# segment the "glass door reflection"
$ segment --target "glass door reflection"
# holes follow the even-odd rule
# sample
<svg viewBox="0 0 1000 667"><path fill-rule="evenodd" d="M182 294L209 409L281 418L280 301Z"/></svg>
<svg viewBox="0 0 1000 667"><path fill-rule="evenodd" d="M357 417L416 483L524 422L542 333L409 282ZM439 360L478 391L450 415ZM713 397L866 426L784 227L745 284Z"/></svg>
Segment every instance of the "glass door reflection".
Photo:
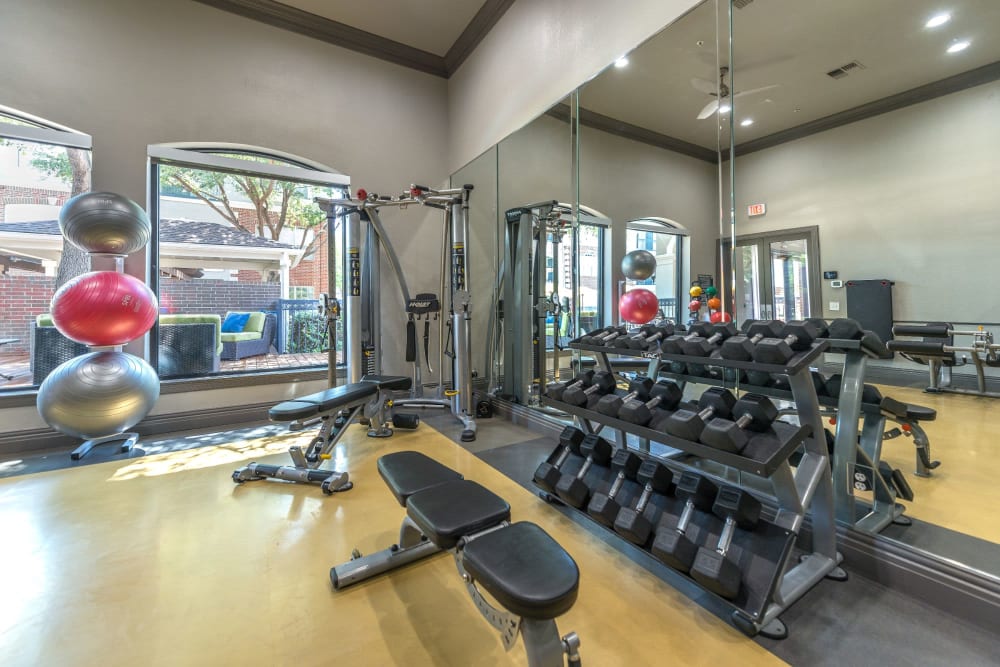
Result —
<svg viewBox="0 0 1000 667"><path fill-rule="evenodd" d="M777 319L785 321L808 318L814 316L822 316L822 310L819 306L819 282L815 275L819 265L818 232L813 228L736 237L732 255L736 292L734 301L737 321L741 323L748 319ZM723 243L723 258L728 264L730 243L727 238Z"/></svg>

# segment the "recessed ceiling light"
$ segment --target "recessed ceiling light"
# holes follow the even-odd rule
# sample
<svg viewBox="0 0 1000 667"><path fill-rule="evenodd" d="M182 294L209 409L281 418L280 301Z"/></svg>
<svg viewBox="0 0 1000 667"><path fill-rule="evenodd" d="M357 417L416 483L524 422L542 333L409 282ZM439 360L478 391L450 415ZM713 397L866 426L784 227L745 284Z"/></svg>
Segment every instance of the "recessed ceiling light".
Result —
<svg viewBox="0 0 1000 667"><path fill-rule="evenodd" d="M970 46L971 42L968 40L961 40L950 45L947 49L947 53L957 53L964 50Z"/></svg>
<svg viewBox="0 0 1000 667"><path fill-rule="evenodd" d="M727 104L724 103L719 106L718 112L721 114L725 114L731 110L731 106Z"/></svg>
<svg viewBox="0 0 1000 667"><path fill-rule="evenodd" d="M629 63L628 57L622 57L616 60L614 64L616 68L622 68L626 67Z"/></svg>
<svg viewBox="0 0 1000 667"><path fill-rule="evenodd" d="M933 16L925 23L925 28L933 28L938 27L948 22L951 17L949 13L945 12L944 13L940 13Z"/></svg>
<svg viewBox="0 0 1000 667"><path fill-rule="evenodd" d="M753 119L749 118L745 118L747 119L742 120L740 124L745 127L752 125L754 123Z"/></svg>

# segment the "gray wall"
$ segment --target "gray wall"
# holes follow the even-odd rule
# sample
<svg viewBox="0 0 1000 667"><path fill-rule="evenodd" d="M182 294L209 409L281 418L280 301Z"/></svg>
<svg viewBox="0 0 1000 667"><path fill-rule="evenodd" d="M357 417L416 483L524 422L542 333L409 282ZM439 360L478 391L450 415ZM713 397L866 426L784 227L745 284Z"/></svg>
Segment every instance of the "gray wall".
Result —
<svg viewBox="0 0 1000 667"><path fill-rule="evenodd" d="M612 286L624 278L620 271L620 259L625 253L625 221L643 217L664 217L683 225L689 232L689 255L682 268L682 285L700 273L712 275L719 279L715 246L719 235L719 210L716 166L707 162L583 126L581 130L581 201L600 210L614 220L611 252ZM682 318L687 315L682 302L677 313Z"/></svg>
<svg viewBox="0 0 1000 667"><path fill-rule="evenodd" d="M141 202L146 202L146 149L149 144L179 141L226 141L266 146L321 161L351 176L354 187L396 192L413 182L444 183L447 179L447 86L446 81L229 14L186 0L139 2L127 0L0 0L0 41L4 46L4 62L0 70L0 103L65 124L94 136L94 188L117 191ZM385 223L414 285L427 273L437 280L441 214L411 209L404 214L386 215ZM160 413L275 400L311 389L303 386L271 385L234 390L164 395L152 412ZM4 431L44 426L32 407L0 411ZM385 300L386 326L402 332L401 302L393 295ZM401 344L387 350L387 372L407 372ZM145 273L145 258L138 253L130 258L127 270L139 276Z"/></svg>
<svg viewBox="0 0 1000 667"><path fill-rule="evenodd" d="M820 227L822 270L837 270L841 279L888 278L894 280L894 316L898 320L1000 321L996 299L991 296L996 276L996 253L1000 239L1000 194L995 151L1000 145L1000 83L994 82L754 153L736 157L737 234L815 225ZM832 289L825 280L823 286L824 317L843 316L847 300L843 289ZM767 216L747 220L746 205L765 201ZM840 313L828 309L829 301L841 301Z"/></svg>

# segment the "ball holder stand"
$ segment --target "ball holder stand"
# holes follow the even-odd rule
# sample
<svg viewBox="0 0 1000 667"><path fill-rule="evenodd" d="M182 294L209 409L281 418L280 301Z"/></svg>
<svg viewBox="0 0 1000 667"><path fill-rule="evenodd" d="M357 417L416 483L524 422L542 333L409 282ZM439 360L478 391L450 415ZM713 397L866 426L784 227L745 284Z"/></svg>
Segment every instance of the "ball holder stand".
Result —
<svg viewBox="0 0 1000 667"><path fill-rule="evenodd" d="M71 452L71 460L79 461L98 445L118 444L120 453L129 453L135 448L140 435L130 429L146 415L159 397L159 379L156 372L142 358L124 352L125 343L143 337L154 324L157 307L155 296L138 280L126 277L124 264L127 255L146 246L152 227L144 210L137 204L115 193L93 192L72 197L60 211L59 222L65 241L87 253L88 273L59 288L52 300L53 322L63 335L87 345L91 351L65 362L52 371L39 387L36 403L41 417L56 430L84 441ZM132 285L123 289L109 286L99 278L110 273Z"/></svg>

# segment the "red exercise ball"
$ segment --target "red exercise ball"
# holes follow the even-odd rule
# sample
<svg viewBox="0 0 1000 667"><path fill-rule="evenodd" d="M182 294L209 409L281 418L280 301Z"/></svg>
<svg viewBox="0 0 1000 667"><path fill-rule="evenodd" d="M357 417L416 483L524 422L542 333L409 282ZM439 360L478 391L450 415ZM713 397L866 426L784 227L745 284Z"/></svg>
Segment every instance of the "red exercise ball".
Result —
<svg viewBox="0 0 1000 667"><path fill-rule="evenodd" d="M109 271L100 271L87 273L72 279L60 288L52 298L51 309L54 326L66 337L77 342L92 346L105 346L122 345L143 335L151 328L157 316L158 308L156 297L145 283L131 275Z"/></svg>
<svg viewBox="0 0 1000 667"><path fill-rule="evenodd" d="M725 313L718 311L714 311L710 316L710 320L712 323L727 322L732 321L732 317L729 313Z"/></svg>
<svg viewBox="0 0 1000 667"><path fill-rule="evenodd" d="M619 307L622 318L630 323L641 324L647 323L655 318L659 309L659 300L653 292L645 289L634 289L625 293L620 300Z"/></svg>

